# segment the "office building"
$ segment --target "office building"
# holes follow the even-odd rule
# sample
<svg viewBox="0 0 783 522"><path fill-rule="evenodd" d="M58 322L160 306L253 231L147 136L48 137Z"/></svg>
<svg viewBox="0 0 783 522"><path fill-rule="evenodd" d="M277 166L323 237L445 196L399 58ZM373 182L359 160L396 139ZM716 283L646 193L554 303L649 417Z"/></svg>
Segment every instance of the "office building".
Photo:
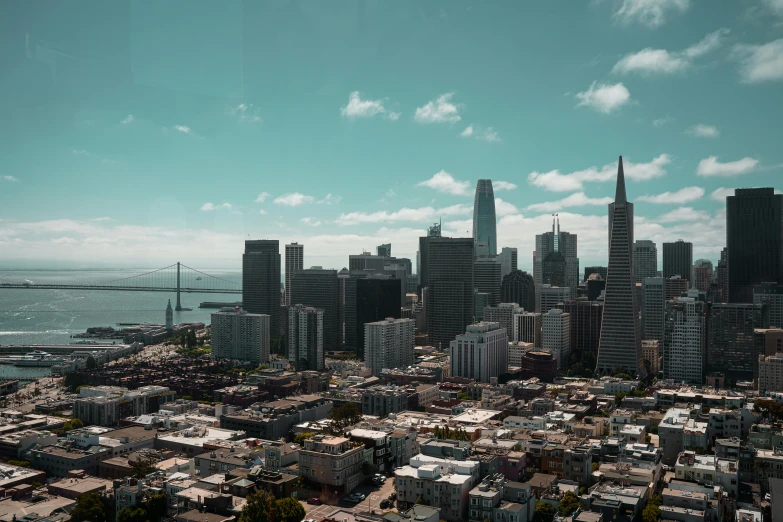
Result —
<svg viewBox="0 0 783 522"><path fill-rule="evenodd" d="M490 294L483 292L479 292L478 289L474 289L474 295L473 299L474 303L474 322L479 322L483 320L484 314L484 310L490 306Z"/></svg>
<svg viewBox="0 0 783 522"><path fill-rule="evenodd" d="M667 278L675 276L679 276L684 280L692 281L692 277L691 272L693 264L693 247L692 243L679 239L675 242L671 243L663 243L663 277Z"/></svg>
<svg viewBox="0 0 783 522"><path fill-rule="evenodd" d="M543 314L547 313L550 310L558 307L567 301L573 298L574 294L574 289L567 287L559 287L546 284L542 284L537 290L536 295L539 302L537 309L537 311Z"/></svg>
<svg viewBox="0 0 783 522"><path fill-rule="evenodd" d="M603 303L596 301L590 301L584 298L580 298L575 300L570 300L565 303L563 310L570 315L571 333L570 337L571 341L571 352L588 352L597 355L601 329L603 310Z"/></svg>
<svg viewBox="0 0 783 522"><path fill-rule="evenodd" d="M729 273L728 250L725 246L721 252L721 256L716 268L715 281L717 285L717 295L713 295L713 301L723 303L728 302L729 294Z"/></svg>
<svg viewBox="0 0 783 522"><path fill-rule="evenodd" d="M250 362L259 365L268 361L270 352L270 316L261 314L250 314L238 308L225 308L216 313L211 314L211 357L219 359L230 359Z"/></svg>
<svg viewBox="0 0 783 522"><path fill-rule="evenodd" d="M769 283L765 284L757 285L753 288L753 302L756 304L763 304L767 305L769 318L769 326L776 328L783 328L783 285Z"/></svg>
<svg viewBox="0 0 783 522"><path fill-rule="evenodd" d="M507 337L511 340L513 335L514 327L514 316L524 313L524 309L520 307L515 303L500 303L496 306L489 306L484 309L483 314L483 322L496 322L500 324L503 329L507 332Z"/></svg>
<svg viewBox="0 0 783 522"><path fill-rule="evenodd" d="M344 348L347 350L352 350L358 353L361 349L358 343L357 308L357 289L358 281L375 273L370 270L354 270L349 272L348 276L344 281L344 305L343 309L344 331Z"/></svg>
<svg viewBox="0 0 783 522"><path fill-rule="evenodd" d="M339 288L340 284L336 270L324 269L320 267L313 267L308 269L295 272L291 280L291 298L294 305L301 304L323 310L323 339L324 349L329 350L338 349L342 344L342 329L340 322Z"/></svg>
<svg viewBox="0 0 783 522"><path fill-rule="evenodd" d="M708 373L721 372L731 384L739 380L751 380L754 375L754 366L757 362L757 355L754 349L755 344L754 333L755 328L768 328L768 320L767 309L765 305L742 303L714 303L711 308L709 316L707 365Z"/></svg>
<svg viewBox="0 0 783 522"><path fill-rule="evenodd" d="M400 301L400 293L399 288L401 283L400 279L391 279L388 275L374 274L356 280L356 319L355 317L357 344L357 357L360 361L365 359L365 325L388 318L400 319L402 303Z"/></svg>
<svg viewBox="0 0 783 522"><path fill-rule="evenodd" d="M304 245L297 243L285 244L285 306L290 307L291 305L291 279L293 274L298 271L303 270L303 255Z"/></svg>
<svg viewBox="0 0 783 522"><path fill-rule="evenodd" d="M324 310L297 304L288 309L288 353L289 361L297 371L314 370L322 370L324 366Z"/></svg>
<svg viewBox="0 0 783 522"><path fill-rule="evenodd" d="M542 314L535 312L525 312L520 314L516 314L514 318L514 323L513 342L523 342L532 344L537 348L541 348Z"/></svg>
<svg viewBox="0 0 783 522"><path fill-rule="evenodd" d="M500 303L501 267L495 256L480 256L475 259L473 266L474 274L474 286L478 291L489 295L489 306L495 306Z"/></svg>
<svg viewBox="0 0 783 522"><path fill-rule="evenodd" d="M480 179L477 183L474 200L473 221L473 238L476 243L486 243L487 253L492 256L497 256L497 242L496 219L494 193L491 180L487 179Z"/></svg>
<svg viewBox="0 0 783 522"><path fill-rule="evenodd" d="M606 280L598 273L591 273L585 282L585 286L587 293L587 299L591 301L598 300L605 291L606 285Z"/></svg>
<svg viewBox="0 0 783 522"><path fill-rule="evenodd" d="M501 280L507 275L518 269L518 255L517 248L503 247L500 254L498 256L498 260L501 265Z"/></svg>
<svg viewBox="0 0 783 522"><path fill-rule="evenodd" d="M532 343L518 342L514 342L510 341L508 344L508 366L520 368L522 364L522 359L527 352L533 351L535 347Z"/></svg>
<svg viewBox="0 0 783 522"><path fill-rule="evenodd" d="M531 311L535 310L536 301L535 294L535 286L533 278L529 273L519 270L512 270L513 271L503 277L500 295L501 302L510 303L516 303L527 310Z"/></svg>
<svg viewBox="0 0 783 522"><path fill-rule="evenodd" d="M540 288L545 283L555 286L563 286L575 289L579 282L579 265L577 249L577 235L560 231L559 217L555 216L553 220L552 231L536 236L536 249L534 253L534 274L536 289ZM561 255L550 256L554 251ZM538 307L537 311L545 312Z"/></svg>
<svg viewBox="0 0 783 522"><path fill-rule="evenodd" d="M542 315L542 350L551 353L558 361L558 369L562 371L568 366L568 361L570 353L571 333L571 329L570 314L564 312L558 309L553 309Z"/></svg>
<svg viewBox="0 0 783 522"><path fill-rule="evenodd" d="M713 266L711 261L704 259L698 259L694 264L692 269L693 279L693 283L691 286L702 292L709 293L711 292L711 288L713 275Z"/></svg>
<svg viewBox="0 0 783 522"><path fill-rule="evenodd" d="M419 285L422 289L428 287L428 247L430 239L434 237L441 237L441 223L435 223L427 228L427 235L419 238L419 249L417 253L418 261L418 267L417 271L420 279ZM420 297L423 297L420 292Z"/></svg>
<svg viewBox="0 0 783 522"><path fill-rule="evenodd" d="M392 257L391 243L388 244L383 244L376 247L376 250L377 256L382 257Z"/></svg>
<svg viewBox="0 0 783 522"><path fill-rule="evenodd" d="M406 368L414 364L415 329L415 321L411 319L396 319L391 317L383 320L364 324L364 357L365 367L371 370L374 376L380 377L382 369L389 369Z"/></svg>
<svg viewBox="0 0 783 522"><path fill-rule="evenodd" d="M474 243L472 238L457 238L429 237L427 244L427 266L428 278L426 299L425 303L430 344L444 350L455 337L465 331L465 327L473 322L474 308L473 298L474 292L473 268L474 254Z"/></svg>
<svg viewBox="0 0 783 522"><path fill-rule="evenodd" d="M344 348L346 340L345 337L345 329L346 313L345 309L346 303L346 283L350 277L350 271L345 267L338 272L338 284L339 306L339 325L341 337L341 343Z"/></svg>
<svg viewBox="0 0 783 522"><path fill-rule="evenodd" d="M659 374L660 368L660 346L658 340L642 340L641 347L641 353L642 363L649 374L656 376Z"/></svg>
<svg viewBox="0 0 783 522"><path fill-rule="evenodd" d="M633 261L635 282L640 283L646 278L651 277L657 277L657 248L654 242L649 240L637 240L634 244L634 257Z"/></svg>
<svg viewBox="0 0 783 522"><path fill-rule="evenodd" d="M388 275L393 278L401 280L400 295L401 302L404 302L407 291L407 280L412 271L412 265L410 260L406 258L387 257L364 252L361 254L353 255L349 255L349 272L364 271L371 273L379 273Z"/></svg>
<svg viewBox="0 0 783 522"><path fill-rule="evenodd" d="M695 292L691 292L688 297L679 297L666 302L665 328L663 348L664 378L696 385L701 385L704 381L704 376L706 344L707 307L705 302L700 301L694 296Z"/></svg>
<svg viewBox="0 0 783 522"><path fill-rule="evenodd" d="M644 279L642 283L642 338L646 340L657 340L661 346L663 345L665 321L665 305L666 301L664 280L662 278L655 277Z"/></svg>
<svg viewBox="0 0 783 522"><path fill-rule="evenodd" d="M600 374L610 374L615 367L623 367L632 375L639 373L641 333L639 321L632 258L633 232L633 204L627 201L622 160L621 156L619 160L615 200L609 206L609 263L604 303L604 311L596 372Z"/></svg>
<svg viewBox="0 0 783 522"><path fill-rule="evenodd" d="M768 282L783 284L783 195L774 193L774 188L756 188L754 189L736 189L734 196L727 196L726 213L726 231L729 266L729 303L753 303L753 287Z"/></svg>
<svg viewBox="0 0 783 522"><path fill-rule="evenodd" d="M783 353L769 356L759 355L758 366L758 390L761 395L769 392L783 392Z"/></svg>
<svg viewBox="0 0 783 522"><path fill-rule="evenodd" d="M508 341L506 331L497 323L482 322L466 326L465 334L459 334L449 345L450 365L450 375L454 377L464 377L487 383L493 378L507 372L508 362Z"/></svg>
<svg viewBox="0 0 783 522"><path fill-rule="evenodd" d="M607 275L608 271L608 267L602 266L589 266L584 268L584 275L583 279L584 281L588 280L589 276L594 273L600 274L603 280L606 280Z"/></svg>
<svg viewBox="0 0 783 522"><path fill-rule="evenodd" d="M664 279L664 296L667 301L675 298L680 297L690 289L690 285L689 280L680 276L671 276Z"/></svg>
<svg viewBox="0 0 783 522"><path fill-rule="evenodd" d="M248 313L266 315L270 316L270 336L276 338L280 336L280 307L281 263L279 249L279 240L246 240L243 258L242 291L243 307Z"/></svg>

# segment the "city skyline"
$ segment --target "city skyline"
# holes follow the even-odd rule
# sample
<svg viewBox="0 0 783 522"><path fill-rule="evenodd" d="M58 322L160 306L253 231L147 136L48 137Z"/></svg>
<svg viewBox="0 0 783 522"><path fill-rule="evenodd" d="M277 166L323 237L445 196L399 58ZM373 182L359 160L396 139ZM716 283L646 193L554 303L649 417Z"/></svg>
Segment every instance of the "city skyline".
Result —
<svg viewBox="0 0 783 522"><path fill-rule="evenodd" d="M189 12L194 21L223 20L226 33L198 41L190 28L176 27L172 13L160 6L99 7L88 25L64 5L33 17L34 5L20 7L0 62L8 65L2 106L9 116L0 133L7 146L0 160L0 267L162 266L180 258L200 267L239 268L243 239L271 239L308 244L307 264L340 269L349 255L392 242L396 256L414 259L418 240L429 223L443 218L443 236L470 237L473 192L478 179L492 179L495 191L498 245L519 248L519 269L531 271L535 234L548 230L551 213L559 213L565 228L580 237L580 266L606 265L605 204L612 194L613 159L625 156L629 199L636 201L636 237L660 244L681 238L694 242L694 256L716 262L725 243L725 196L729 187L781 187L782 157L774 112L783 75L779 62L764 60L782 46L774 31L781 14L764 5L724 4L718 10L684 0L678 8L630 11L606 1L564 8L536 6L433 3L426 6L398 5L280 8L274 24L294 37L273 42L274 54L263 49L269 43L236 30L254 24L255 14L233 4L217 9L195 2ZM405 45L387 30L384 19L394 19L412 34ZM543 48L527 53L543 39L564 39L566 50ZM441 54L471 63L471 72L433 59ZM305 56L314 44L323 46L323 54ZM258 69L281 81L269 86ZM350 67L330 56L350 56ZM167 32L187 43L172 44ZM319 31L304 30L302 22L313 24ZM417 78L410 87L396 79ZM129 255L118 258L112 251L120 248Z"/></svg>

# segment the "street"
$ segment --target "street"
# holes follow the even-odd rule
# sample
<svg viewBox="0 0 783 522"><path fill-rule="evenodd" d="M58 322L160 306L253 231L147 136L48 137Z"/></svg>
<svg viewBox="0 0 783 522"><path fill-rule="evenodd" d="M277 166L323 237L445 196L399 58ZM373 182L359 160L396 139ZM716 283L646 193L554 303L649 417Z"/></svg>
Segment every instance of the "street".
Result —
<svg viewBox="0 0 783 522"><path fill-rule="evenodd" d="M345 509L352 510L358 513L364 513L374 511L379 514L396 509L395 507L381 510L379 506L381 501L388 498L390 494L394 492L394 477L389 477L386 482L381 488L368 484L363 484L355 488L351 493L361 493L367 496L365 500L360 503L353 505L343 504L337 503L333 505L325 504L318 506L307 504L305 499L301 499L306 512L306 518L314 520L318 522L327 516L336 509Z"/></svg>

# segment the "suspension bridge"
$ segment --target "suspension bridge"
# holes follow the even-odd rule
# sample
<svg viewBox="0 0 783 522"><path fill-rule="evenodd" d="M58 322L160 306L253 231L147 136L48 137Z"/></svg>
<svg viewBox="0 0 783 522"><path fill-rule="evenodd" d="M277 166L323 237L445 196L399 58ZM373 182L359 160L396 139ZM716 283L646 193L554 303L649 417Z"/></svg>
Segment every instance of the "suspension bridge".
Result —
<svg viewBox="0 0 783 522"><path fill-rule="evenodd" d="M35 289L133 291L176 292L177 298L176 309L181 310L180 296L181 292L190 293L215 293L242 294L241 283L236 282L210 275L178 262L169 266L144 273L95 283L63 284L42 283L24 279L14 279L7 275L0 275L0 289Z"/></svg>

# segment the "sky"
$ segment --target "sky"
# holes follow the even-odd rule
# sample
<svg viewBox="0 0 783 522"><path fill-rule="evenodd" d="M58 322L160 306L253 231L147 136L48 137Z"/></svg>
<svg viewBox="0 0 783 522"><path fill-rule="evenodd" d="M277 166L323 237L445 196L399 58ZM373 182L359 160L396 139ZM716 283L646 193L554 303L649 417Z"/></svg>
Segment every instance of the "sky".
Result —
<svg viewBox="0 0 783 522"><path fill-rule="evenodd" d="M551 229L551 215L558 212L562 230L578 234L581 266L607 263L607 204L614 193L617 157L624 156L628 198L635 203L635 237L660 243L681 238L694 243L694 258L717 260L725 241L725 198L735 187L783 187L783 0L408 1L202 1L198 0L41 2L15 0L0 4L0 268L163 267L177 261L199 268L240 268L244 238L303 242L306 264L342 269L349 256L391 242L393 255L415 259L418 240L430 223L443 219L444 235L469 237L476 180L493 179L498 219L498 246L518 247L520 269L531 269L535 235Z"/></svg>

